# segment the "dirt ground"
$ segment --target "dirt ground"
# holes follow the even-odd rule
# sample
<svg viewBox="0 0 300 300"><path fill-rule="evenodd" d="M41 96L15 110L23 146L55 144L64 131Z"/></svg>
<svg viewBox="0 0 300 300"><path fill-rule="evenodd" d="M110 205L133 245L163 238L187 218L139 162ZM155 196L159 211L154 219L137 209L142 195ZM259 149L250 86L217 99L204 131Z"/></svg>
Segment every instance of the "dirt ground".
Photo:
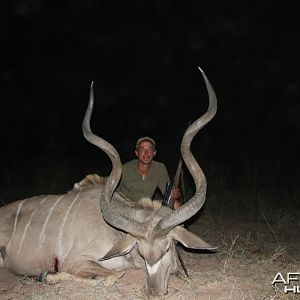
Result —
<svg viewBox="0 0 300 300"><path fill-rule="evenodd" d="M185 280L172 275L169 284L168 294L160 299L205 299L218 300L229 299L233 300L252 299L270 300L275 299L300 299L300 294L284 293L282 284L272 286L272 282L278 271L285 277L287 272L299 272L300 260L299 224L293 219L282 218L275 223L270 223L266 220L254 220L231 217L212 217L207 215L198 219L188 228L203 237L210 244L218 246L218 251L214 253L203 253L188 251L181 247L177 247L191 279ZM0 268L0 300L17 299L130 299L146 299L144 289L146 281L145 272L141 270L128 270L125 274L115 285L108 287L99 282L96 286L91 286L81 283L75 283L71 281L65 281L52 285L37 282L34 278L18 277ZM293 285L300 285L298 281Z"/></svg>

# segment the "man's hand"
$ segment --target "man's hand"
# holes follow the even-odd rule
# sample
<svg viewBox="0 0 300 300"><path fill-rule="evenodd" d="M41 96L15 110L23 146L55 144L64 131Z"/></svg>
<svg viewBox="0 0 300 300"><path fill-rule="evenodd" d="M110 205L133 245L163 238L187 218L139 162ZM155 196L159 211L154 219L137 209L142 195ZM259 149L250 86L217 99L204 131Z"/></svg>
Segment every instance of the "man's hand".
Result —
<svg viewBox="0 0 300 300"><path fill-rule="evenodd" d="M171 193L171 195L174 201L174 205L173 209L176 209L180 207L180 203L179 201L181 194L181 193L179 188L174 188Z"/></svg>
<svg viewBox="0 0 300 300"><path fill-rule="evenodd" d="M179 199L181 195L180 189L178 188L174 188L171 193L173 199Z"/></svg>

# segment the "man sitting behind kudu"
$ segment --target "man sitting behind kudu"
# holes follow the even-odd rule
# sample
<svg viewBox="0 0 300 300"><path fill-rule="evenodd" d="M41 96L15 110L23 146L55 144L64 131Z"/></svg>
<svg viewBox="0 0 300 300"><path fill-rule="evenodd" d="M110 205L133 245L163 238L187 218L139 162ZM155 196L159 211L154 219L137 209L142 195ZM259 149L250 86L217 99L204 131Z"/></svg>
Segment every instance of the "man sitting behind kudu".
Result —
<svg viewBox="0 0 300 300"><path fill-rule="evenodd" d="M141 199L147 197L152 199L157 187L164 196L167 183L170 179L166 168L163 163L153 160L156 154L155 141L149 137L142 137L137 140L135 152L137 159L134 159L124 164L123 167L122 177L118 187L118 191L124 194L129 199L132 201L137 202ZM172 197L174 200L174 209L178 208L180 204L179 200L180 196L180 192L179 188L174 188L171 193Z"/></svg>

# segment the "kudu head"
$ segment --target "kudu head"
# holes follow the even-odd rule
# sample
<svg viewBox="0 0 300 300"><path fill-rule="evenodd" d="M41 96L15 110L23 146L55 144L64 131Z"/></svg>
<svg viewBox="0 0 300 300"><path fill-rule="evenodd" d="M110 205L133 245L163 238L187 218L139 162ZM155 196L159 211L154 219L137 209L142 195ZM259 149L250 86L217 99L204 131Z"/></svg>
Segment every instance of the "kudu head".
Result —
<svg viewBox="0 0 300 300"><path fill-rule="evenodd" d="M211 246L194 234L179 226L198 212L205 202L206 190L206 179L204 173L191 152L190 146L193 139L200 129L204 127L215 115L217 108L217 99L213 88L203 71L199 68L204 79L209 97L209 106L207 112L201 116L188 127L184 134L181 145L181 154L184 161L195 182L195 192L194 196L177 209L173 210L163 206L160 206L154 203L150 204L141 203L137 204L130 202L130 200L115 191L122 174L122 167L119 155L115 148L106 141L92 133L90 126L90 120L94 101L93 82L90 91L90 98L88 107L83 122L83 132L86 139L101 149L110 157L113 167L100 199L100 206L103 217L108 224L127 233L101 260L127 254L136 246L139 253L144 259L147 271L148 295L162 295L167 293L168 282L171 273L177 271L177 254L175 248L175 241L181 242L186 248L213 250L217 248Z"/></svg>

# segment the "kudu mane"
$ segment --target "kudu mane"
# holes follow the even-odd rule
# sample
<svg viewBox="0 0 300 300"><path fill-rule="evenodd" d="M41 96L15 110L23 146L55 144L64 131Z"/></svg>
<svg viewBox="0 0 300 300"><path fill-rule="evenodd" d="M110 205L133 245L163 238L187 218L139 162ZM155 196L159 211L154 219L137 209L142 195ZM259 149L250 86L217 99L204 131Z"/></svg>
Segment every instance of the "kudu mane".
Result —
<svg viewBox="0 0 300 300"><path fill-rule="evenodd" d="M74 185L73 189L82 191L98 185L99 186L103 186L106 184L107 180L108 177L98 176L100 175L94 174L90 174L85 176L80 182L74 184Z"/></svg>

